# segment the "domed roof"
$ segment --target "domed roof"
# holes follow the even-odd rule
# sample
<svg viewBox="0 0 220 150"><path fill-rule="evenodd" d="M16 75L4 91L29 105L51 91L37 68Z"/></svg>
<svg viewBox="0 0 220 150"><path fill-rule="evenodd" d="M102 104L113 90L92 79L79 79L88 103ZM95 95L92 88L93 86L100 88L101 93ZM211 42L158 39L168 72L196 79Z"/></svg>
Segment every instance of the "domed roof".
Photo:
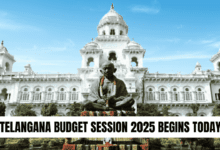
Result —
<svg viewBox="0 0 220 150"><path fill-rule="evenodd" d="M7 49L8 48L4 47L3 42L2 40L0 47L0 51L7 51Z"/></svg>
<svg viewBox="0 0 220 150"><path fill-rule="evenodd" d="M138 49L136 48L141 49L143 48L139 45L141 44L139 44L134 41L130 41L127 46L128 46L129 49Z"/></svg>
<svg viewBox="0 0 220 150"><path fill-rule="evenodd" d="M196 65L196 67L201 67L201 66L199 62L197 62Z"/></svg>
<svg viewBox="0 0 220 150"><path fill-rule="evenodd" d="M93 42L88 43L83 47L86 49L95 49L99 48L99 46L96 42L92 41Z"/></svg>
<svg viewBox="0 0 220 150"><path fill-rule="evenodd" d="M99 23L98 28L99 28L106 24L119 24L123 26L128 29L128 27L124 20L123 21L123 17L114 10L114 7L112 3L110 11L102 17L102 18Z"/></svg>

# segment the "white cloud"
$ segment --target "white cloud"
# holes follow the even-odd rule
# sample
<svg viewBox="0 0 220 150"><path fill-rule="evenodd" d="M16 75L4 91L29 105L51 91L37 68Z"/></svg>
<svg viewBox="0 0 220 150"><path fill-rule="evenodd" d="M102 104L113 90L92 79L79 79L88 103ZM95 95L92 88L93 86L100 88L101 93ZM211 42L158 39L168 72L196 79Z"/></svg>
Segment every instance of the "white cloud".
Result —
<svg viewBox="0 0 220 150"><path fill-rule="evenodd" d="M182 24L178 26L177 25L177 29L179 29L183 28L183 25Z"/></svg>
<svg viewBox="0 0 220 150"><path fill-rule="evenodd" d="M163 57L146 58L144 58L144 61L152 62L163 61L170 61L174 60L187 59L205 59L210 58L213 56L211 55L200 55L196 54L198 55L194 54L196 55L188 54L190 55L175 55Z"/></svg>
<svg viewBox="0 0 220 150"><path fill-rule="evenodd" d="M133 8L132 6L132 11L135 12L141 12L151 14L155 14L159 13L160 9L158 8L153 7L155 6L134 6Z"/></svg>
<svg viewBox="0 0 220 150"><path fill-rule="evenodd" d="M214 42L209 45L210 46L216 48L220 48L220 41L216 42Z"/></svg>

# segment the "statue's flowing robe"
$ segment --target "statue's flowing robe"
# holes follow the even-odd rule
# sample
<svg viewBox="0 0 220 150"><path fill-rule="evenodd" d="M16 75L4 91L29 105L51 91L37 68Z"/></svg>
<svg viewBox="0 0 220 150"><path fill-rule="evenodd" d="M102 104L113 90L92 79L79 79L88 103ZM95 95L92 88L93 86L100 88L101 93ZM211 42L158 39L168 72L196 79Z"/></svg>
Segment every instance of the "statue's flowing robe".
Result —
<svg viewBox="0 0 220 150"><path fill-rule="evenodd" d="M89 101L95 102L99 99L103 99L102 98L100 95L100 86L101 78L103 77L101 77L93 83L90 89L90 92L88 98ZM116 83L116 92L115 97L117 98L121 96L127 96L128 94L125 84L122 80L119 79L114 76Z"/></svg>

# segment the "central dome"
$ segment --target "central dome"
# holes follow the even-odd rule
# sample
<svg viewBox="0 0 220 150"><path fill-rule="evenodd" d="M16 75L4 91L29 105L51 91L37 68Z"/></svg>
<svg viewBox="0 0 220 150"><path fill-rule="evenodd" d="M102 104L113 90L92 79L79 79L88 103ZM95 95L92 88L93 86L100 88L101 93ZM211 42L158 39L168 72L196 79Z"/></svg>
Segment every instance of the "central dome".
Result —
<svg viewBox="0 0 220 150"><path fill-rule="evenodd" d="M114 28L112 26L120 26L120 28L124 28L122 29L121 30L122 31L121 34L119 30L119 33L115 35L121 35L125 34L122 32L124 31L127 35L128 30L128 26L127 25L123 19L123 17L114 10L114 8L113 4L112 4L109 12L103 16L99 23L98 28L97 26L98 32L100 29L101 31L103 27L107 26L111 26L112 27L110 28ZM104 35L109 35L107 34L101 34ZM99 32L100 34L104 32Z"/></svg>

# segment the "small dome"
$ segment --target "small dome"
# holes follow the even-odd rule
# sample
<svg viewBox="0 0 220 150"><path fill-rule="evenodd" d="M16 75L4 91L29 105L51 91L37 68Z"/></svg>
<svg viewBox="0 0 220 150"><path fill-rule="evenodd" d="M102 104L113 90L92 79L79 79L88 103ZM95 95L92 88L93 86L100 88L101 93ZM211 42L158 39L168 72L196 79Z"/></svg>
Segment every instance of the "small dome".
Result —
<svg viewBox="0 0 220 150"><path fill-rule="evenodd" d="M128 27L124 20L123 21L123 17L117 13L114 9L113 3L110 10L110 11L101 18L103 19L101 19L97 28L100 28L106 24L118 24L124 26L127 30L128 32Z"/></svg>
<svg viewBox="0 0 220 150"><path fill-rule="evenodd" d="M7 51L7 49L8 48L4 47L3 42L2 40L0 47L0 51Z"/></svg>
<svg viewBox="0 0 220 150"><path fill-rule="evenodd" d="M142 49L142 48L139 44L134 41L130 41L127 46L128 46L128 49Z"/></svg>
<svg viewBox="0 0 220 150"><path fill-rule="evenodd" d="M196 67L201 67L201 66L199 62L197 62L196 65Z"/></svg>
<svg viewBox="0 0 220 150"><path fill-rule="evenodd" d="M99 48L99 46L96 42L92 41L93 42L88 43L83 47L86 49L95 49Z"/></svg>

